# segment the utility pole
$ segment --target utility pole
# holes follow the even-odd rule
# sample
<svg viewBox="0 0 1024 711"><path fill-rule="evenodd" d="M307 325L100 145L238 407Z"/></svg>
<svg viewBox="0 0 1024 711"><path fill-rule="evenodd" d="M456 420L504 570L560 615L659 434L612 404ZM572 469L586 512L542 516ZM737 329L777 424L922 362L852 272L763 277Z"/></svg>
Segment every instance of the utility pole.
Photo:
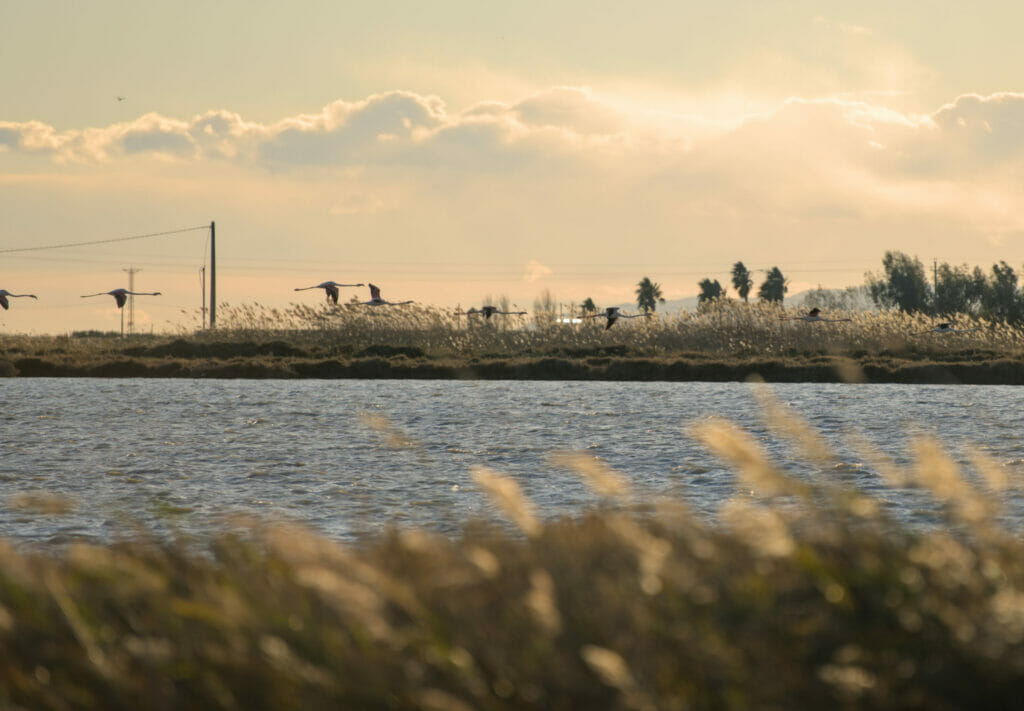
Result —
<svg viewBox="0 0 1024 711"><path fill-rule="evenodd" d="M132 266L127 269L122 270L129 274L129 285L128 308L129 312L128 325L128 333L130 337L133 334L134 320L134 294L130 292L134 292L134 274L142 270Z"/></svg>
<svg viewBox="0 0 1024 711"><path fill-rule="evenodd" d="M211 330L215 327L216 315L216 259L215 236L215 222L211 220L210 227L210 291L209 326Z"/></svg>
<svg viewBox="0 0 1024 711"><path fill-rule="evenodd" d="M933 257L933 313L935 309L938 302L937 281L937 259Z"/></svg>
<svg viewBox="0 0 1024 711"><path fill-rule="evenodd" d="M207 311L206 296L206 269L205 265L200 270L201 294L201 328L206 329L206 315Z"/></svg>

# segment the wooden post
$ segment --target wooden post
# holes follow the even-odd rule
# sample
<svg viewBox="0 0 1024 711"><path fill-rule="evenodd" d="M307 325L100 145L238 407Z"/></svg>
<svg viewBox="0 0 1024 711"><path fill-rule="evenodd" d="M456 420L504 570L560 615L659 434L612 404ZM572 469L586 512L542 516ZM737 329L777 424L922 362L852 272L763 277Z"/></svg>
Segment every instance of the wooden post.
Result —
<svg viewBox="0 0 1024 711"><path fill-rule="evenodd" d="M210 227L210 293L209 316L209 326L211 330L215 327L216 315L216 260L215 237L215 222L211 220Z"/></svg>
<svg viewBox="0 0 1024 711"><path fill-rule="evenodd" d="M200 270L201 292L201 327L204 331L207 325L206 316L207 312L206 291L206 269L205 265Z"/></svg>

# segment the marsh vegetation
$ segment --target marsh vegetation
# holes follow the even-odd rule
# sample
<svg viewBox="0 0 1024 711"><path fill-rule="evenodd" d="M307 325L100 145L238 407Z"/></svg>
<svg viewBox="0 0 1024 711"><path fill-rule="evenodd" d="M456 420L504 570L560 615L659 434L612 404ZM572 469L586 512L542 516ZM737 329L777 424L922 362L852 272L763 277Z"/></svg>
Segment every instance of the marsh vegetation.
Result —
<svg viewBox="0 0 1024 711"><path fill-rule="evenodd" d="M704 304L697 314L684 311L621 322L606 331L600 318L572 324L559 323L553 314L481 318L415 305L382 310L363 307L294 305L282 311L253 304L222 307L217 330L122 339L94 333L59 336L7 336L0 339L0 374L189 377L354 377L741 380L754 373L770 380L825 380L864 379L880 382L1024 383L1024 331L1011 324L964 315L952 319L960 333L933 333L936 321L924 315L899 312L830 312L850 322L814 323L781 320L786 313L778 304L725 301Z"/></svg>

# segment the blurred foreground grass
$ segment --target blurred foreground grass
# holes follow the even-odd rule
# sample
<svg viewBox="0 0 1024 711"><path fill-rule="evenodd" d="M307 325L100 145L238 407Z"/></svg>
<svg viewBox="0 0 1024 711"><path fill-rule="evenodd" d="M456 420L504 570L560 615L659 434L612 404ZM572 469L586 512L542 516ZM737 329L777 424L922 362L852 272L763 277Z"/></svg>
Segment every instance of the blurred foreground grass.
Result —
<svg viewBox="0 0 1024 711"><path fill-rule="evenodd" d="M607 503L575 519L540 521L514 480L480 468L474 476L511 525L474 522L455 539L405 529L346 546L293 526L241 524L209 542L130 539L110 546L74 545L56 550L0 548L0 707L44 709L482 709L1017 708L1024 697L1024 547L1019 536L998 524L999 498L1008 485L1002 469L978 453L965 473L930 439L915 443L915 463L904 471L865 448L863 456L895 486L914 486L930 493L945 523L916 529L889 518L882 502L833 482L833 455L811 429L765 393L762 400L772 435L787 439L818 472L820 480L797 479L778 469L749 434L722 420L704 421L693 434L736 470L736 494L711 522L691 514L681 502L636 501L626 478L585 453L557 453L558 463L579 473ZM52 502L23 499L16 505L59 516Z"/></svg>

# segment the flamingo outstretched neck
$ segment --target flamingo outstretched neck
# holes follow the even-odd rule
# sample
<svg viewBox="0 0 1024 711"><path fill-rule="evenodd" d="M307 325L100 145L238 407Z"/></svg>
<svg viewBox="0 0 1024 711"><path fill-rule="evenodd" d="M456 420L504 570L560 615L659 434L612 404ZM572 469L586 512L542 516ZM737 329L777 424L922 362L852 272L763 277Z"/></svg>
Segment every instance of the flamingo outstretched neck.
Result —
<svg viewBox="0 0 1024 711"><path fill-rule="evenodd" d="M919 332L913 335L920 335L930 333L963 333L979 331L982 330L980 328L958 329L952 323L944 322L939 324L925 332Z"/></svg>
<svg viewBox="0 0 1024 711"><path fill-rule="evenodd" d="M503 311L494 306L484 305L480 309L472 308L466 312L467 315L482 314L485 319L490 319L492 315L525 315L527 311Z"/></svg>
<svg viewBox="0 0 1024 711"><path fill-rule="evenodd" d="M620 312L620 307L606 307L603 313L597 313L583 316L583 318L606 318L605 330L610 329L619 318L637 318L644 314L625 314Z"/></svg>
<svg viewBox="0 0 1024 711"><path fill-rule="evenodd" d="M96 296L109 295L113 296L118 308L123 308L127 300L127 295L143 295L156 296L161 295L161 292L133 292L123 288L119 288L106 292L101 292L82 296L81 298L87 298Z"/></svg>
<svg viewBox="0 0 1024 711"><path fill-rule="evenodd" d="M352 284L344 284L331 281L326 281L319 284L307 287L295 288L296 291L315 289L324 289L326 293L326 298L336 304L338 303L339 295L339 288L346 287L359 287L366 286L362 283Z"/></svg>
<svg viewBox="0 0 1024 711"><path fill-rule="evenodd" d="M9 298L17 298L26 297L34 299L39 298L33 294L18 294L12 293L4 289L0 289L0 305L4 310L8 310L10 305L8 299Z"/></svg>
<svg viewBox="0 0 1024 711"><path fill-rule="evenodd" d="M821 316L821 311L819 307L814 307L804 315L793 317L780 317L781 320L789 320L811 322L848 322L853 320L849 318L838 318L834 319Z"/></svg>
<svg viewBox="0 0 1024 711"><path fill-rule="evenodd" d="M368 285L371 293L371 299L366 302L359 302L363 305L379 306L390 305L401 305L415 303L411 300L397 302L388 301L382 298L380 288L370 282Z"/></svg>

